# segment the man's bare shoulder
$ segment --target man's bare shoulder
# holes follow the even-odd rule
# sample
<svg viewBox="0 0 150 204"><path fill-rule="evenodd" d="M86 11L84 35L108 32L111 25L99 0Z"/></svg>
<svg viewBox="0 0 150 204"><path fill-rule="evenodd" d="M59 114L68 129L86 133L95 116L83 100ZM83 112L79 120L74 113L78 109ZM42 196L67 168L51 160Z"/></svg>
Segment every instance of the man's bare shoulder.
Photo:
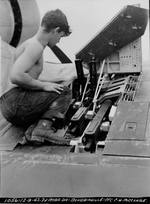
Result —
<svg viewBox="0 0 150 204"><path fill-rule="evenodd" d="M31 49L36 50L43 51L44 48L42 44L35 38L31 38L29 39L26 41L25 41L23 45L25 49Z"/></svg>

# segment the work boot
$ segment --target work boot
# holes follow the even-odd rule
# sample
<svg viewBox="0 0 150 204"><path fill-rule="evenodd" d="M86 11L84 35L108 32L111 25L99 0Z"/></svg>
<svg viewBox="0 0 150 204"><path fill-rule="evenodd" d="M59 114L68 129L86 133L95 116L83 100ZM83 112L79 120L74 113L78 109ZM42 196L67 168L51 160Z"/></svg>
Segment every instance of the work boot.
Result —
<svg viewBox="0 0 150 204"><path fill-rule="evenodd" d="M39 138L32 138L32 133L37 124L38 123L33 123L35 124L30 125L26 131L25 134L24 139L25 137L26 143L30 144L39 145L43 144L44 141L43 138L37 137Z"/></svg>
<svg viewBox="0 0 150 204"><path fill-rule="evenodd" d="M53 144L60 145L69 145L70 143L70 139L66 139L62 136L64 136L62 132L63 131L57 131L53 125L53 121L52 119L50 120L44 119L40 119L36 126L32 132L31 141L38 141L42 140L47 141Z"/></svg>

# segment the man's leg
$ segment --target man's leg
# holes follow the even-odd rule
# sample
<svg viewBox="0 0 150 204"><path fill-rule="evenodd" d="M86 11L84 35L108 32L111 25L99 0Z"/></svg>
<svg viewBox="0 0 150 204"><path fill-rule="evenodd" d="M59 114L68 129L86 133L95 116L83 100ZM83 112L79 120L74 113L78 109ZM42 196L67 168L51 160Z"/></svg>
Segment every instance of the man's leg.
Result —
<svg viewBox="0 0 150 204"><path fill-rule="evenodd" d="M72 97L71 92L68 88L65 88L63 92L61 94L49 107L47 111L43 114L41 118L45 118L50 119L53 117L54 118L58 118L62 119L66 117L65 116L71 102Z"/></svg>
<svg viewBox="0 0 150 204"><path fill-rule="evenodd" d="M48 92L38 91L26 90L19 87L17 87L12 89L3 95L0 99L0 105L3 116L10 122L14 125L27 127L35 122L48 110L50 106L59 96L59 94L55 92Z"/></svg>
<svg viewBox="0 0 150 204"><path fill-rule="evenodd" d="M70 104L71 100L71 91L68 87L64 87L64 91L60 94L59 94L55 92L50 92L36 91L26 90L19 87L17 87L12 89L2 96L0 99L1 110L4 117L10 122L14 125L23 127L28 128L26 132L28 136L29 135L31 134L35 126L35 124L42 116L43 120L44 118L48 118L51 123L51 119L56 118L63 118ZM51 127L51 125L49 125L49 130ZM43 121L39 121L42 122L43 125Z"/></svg>
<svg viewBox="0 0 150 204"><path fill-rule="evenodd" d="M31 138L30 140L36 142L43 142L43 138L55 144L68 144L69 140L67 140L64 138L57 135L58 131L55 135L55 133L57 130L57 128L63 128L63 127L65 120L65 115L68 109L71 102L71 92L68 88L64 88L64 90L58 98L50 105L48 110L42 115L40 120L39 120L37 125L34 129L32 133Z"/></svg>

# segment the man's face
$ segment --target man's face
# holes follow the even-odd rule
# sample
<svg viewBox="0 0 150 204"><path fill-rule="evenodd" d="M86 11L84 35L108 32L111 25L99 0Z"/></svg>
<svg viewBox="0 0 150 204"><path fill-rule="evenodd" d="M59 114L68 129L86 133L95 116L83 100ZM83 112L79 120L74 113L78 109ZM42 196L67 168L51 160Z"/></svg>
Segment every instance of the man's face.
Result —
<svg viewBox="0 0 150 204"><path fill-rule="evenodd" d="M56 28L52 30L51 33L49 41L49 44L52 46L57 45L55 44L59 43L60 39L65 36L65 33L62 31L59 32L59 28Z"/></svg>

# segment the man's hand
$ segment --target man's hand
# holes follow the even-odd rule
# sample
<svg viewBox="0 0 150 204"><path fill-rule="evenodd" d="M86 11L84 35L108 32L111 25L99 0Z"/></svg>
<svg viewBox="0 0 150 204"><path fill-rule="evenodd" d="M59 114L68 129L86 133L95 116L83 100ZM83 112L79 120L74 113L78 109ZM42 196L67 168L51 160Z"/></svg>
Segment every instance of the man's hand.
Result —
<svg viewBox="0 0 150 204"><path fill-rule="evenodd" d="M63 89L64 86L60 84L49 82L43 82L44 84L44 89L42 90L47 91L54 91L60 94L62 94L60 93L64 90Z"/></svg>

